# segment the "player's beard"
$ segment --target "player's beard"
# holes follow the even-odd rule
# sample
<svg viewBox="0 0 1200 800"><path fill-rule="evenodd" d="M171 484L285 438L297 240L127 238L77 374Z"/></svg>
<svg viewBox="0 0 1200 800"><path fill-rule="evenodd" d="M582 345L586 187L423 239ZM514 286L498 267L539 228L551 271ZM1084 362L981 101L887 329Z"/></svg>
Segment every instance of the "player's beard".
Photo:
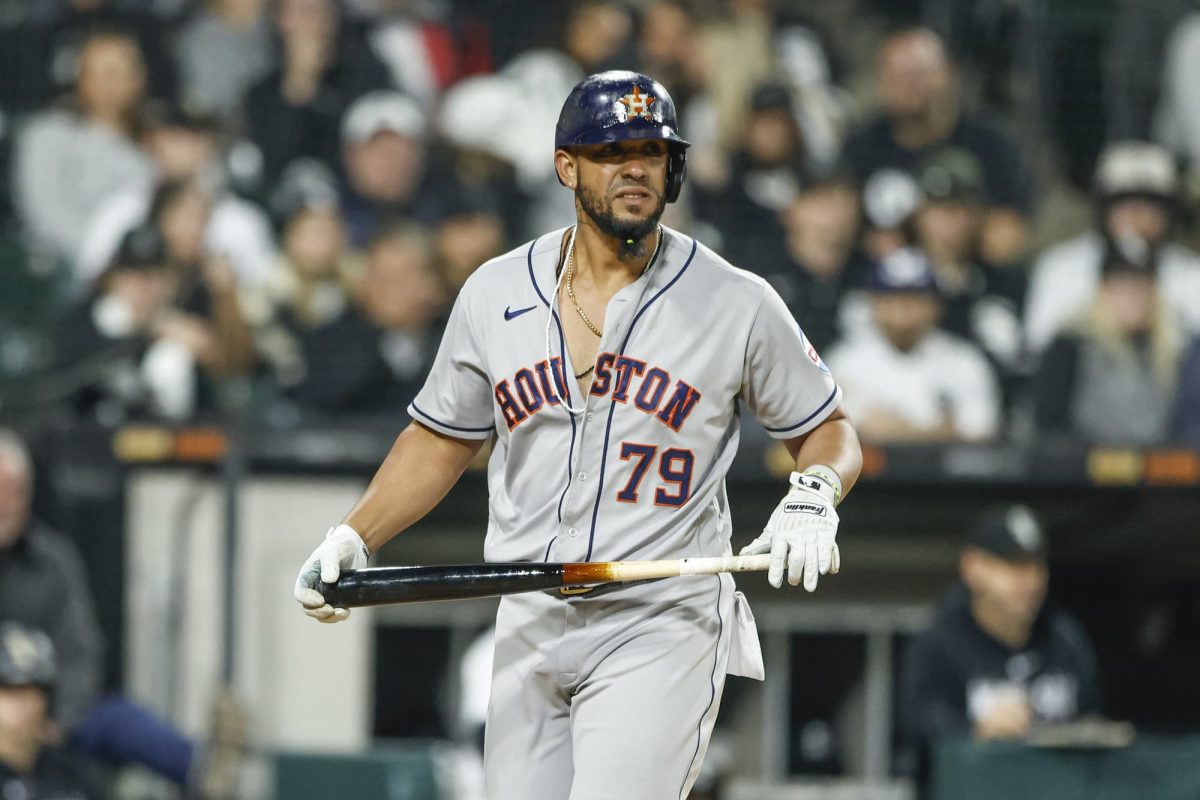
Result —
<svg viewBox="0 0 1200 800"><path fill-rule="evenodd" d="M613 199L602 200L595 194L578 185L576 192L580 205L591 220L603 233L616 239L620 245L618 255L622 260L640 258L647 255L645 239L649 234L654 232L665 209L666 202L665 195L658 195L658 203L653 212L646 218L618 219L613 210ZM640 186L648 191L653 192L649 187Z"/></svg>

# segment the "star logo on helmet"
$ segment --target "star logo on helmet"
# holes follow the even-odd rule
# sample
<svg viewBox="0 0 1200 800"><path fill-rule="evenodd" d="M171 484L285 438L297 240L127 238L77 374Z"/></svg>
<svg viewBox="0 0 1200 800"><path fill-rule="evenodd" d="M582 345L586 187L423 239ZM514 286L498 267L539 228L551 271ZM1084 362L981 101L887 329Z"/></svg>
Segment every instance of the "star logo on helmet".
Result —
<svg viewBox="0 0 1200 800"><path fill-rule="evenodd" d="M634 85L631 92L621 99L622 104L626 107L628 114L627 120L639 117L652 122L654 118L651 107L656 100L654 96L641 93L638 86Z"/></svg>

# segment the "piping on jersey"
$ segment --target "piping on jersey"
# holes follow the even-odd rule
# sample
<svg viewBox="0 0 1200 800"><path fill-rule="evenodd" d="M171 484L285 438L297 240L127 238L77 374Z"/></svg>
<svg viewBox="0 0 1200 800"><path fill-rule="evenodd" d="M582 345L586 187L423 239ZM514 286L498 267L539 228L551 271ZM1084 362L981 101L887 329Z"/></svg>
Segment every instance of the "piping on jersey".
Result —
<svg viewBox="0 0 1200 800"><path fill-rule="evenodd" d="M698 723L696 744L693 755L688 768L683 777L679 792L680 799L699 753L705 717L715 704L717 694L715 677L719 660L721 640L724 624L720 606L724 582L721 575L717 575L718 585L718 591L716 607L719 625L714 650L713 666L710 675L710 702L701 715Z"/></svg>
<svg viewBox="0 0 1200 800"><path fill-rule="evenodd" d="M415 402L410 402L410 406L422 416L439 426L452 430L463 432L477 433L490 432L495 431L495 425L478 428L457 426L446 423L429 414L418 407Z"/></svg>
<svg viewBox="0 0 1200 800"><path fill-rule="evenodd" d="M790 426L778 428L773 428L764 426L764 430L771 433L779 433L791 431L804 426L823 412L826 407L834 400L838 393L839 387L835 384L834 388L830 396L810 415L796 424Z"/></svg>
<svg viewBox="0 0 1200 800"><path fill-rule="evenodd" d="M539 240L534 239L527 252L527 265L530 279L535 292L550 312L552 318L559 330L560 348L564 365L568 364L563 327L560 320L547 299L542 293L537 283L532 262L532 256L534 248ZM561 525L563 503L571 485L573 470L573 453L577 430L574 414L567 413L571 423L571 439L567 464L567 482L560 496L557 506L557 520ZM562 383L562 389L566 396L569 404L571 390L563 374ZM546 555L544 561L548 559L550 548L553 543L555 536L547 547ZM552 380L557 391L558 383L552 374Z"/></svg>
<svg viewBox="0 0 1200 800"><path fill-rule="evenodd" d="M584 561L591 561L600 502L603 496L605 471L612 423L616 402L611 392L609 398L610 405L601 454L601 460L597 491L589 534L588 547ZM678 273L635 313L619 349L615 355L623 355L638 321L650 306L678 281L690 266L698 247L697 242L693 238L691 251Z"/></svg>

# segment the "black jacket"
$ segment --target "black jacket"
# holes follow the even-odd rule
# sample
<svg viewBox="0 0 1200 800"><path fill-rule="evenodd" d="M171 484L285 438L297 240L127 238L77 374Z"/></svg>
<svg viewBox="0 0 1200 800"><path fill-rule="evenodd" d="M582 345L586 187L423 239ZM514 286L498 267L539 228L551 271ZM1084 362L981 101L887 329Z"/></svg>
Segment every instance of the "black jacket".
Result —
<svg viewBox="0 0 1200 800"><path fill-rule="evenodd" d="M933 625L912 642L902 663L898 721L902 735L921 752L943 737L969 734L977 711L986 704L989 693L1017 688L1026 691L1037 722L1065 722L1100 711L1100 695L1095 653L1082 627L1066 612L1045 607L1036 621L1028 645L1016 651L992 638L977 625L970 611L968 590L961 583L942 597Z"/></svg>

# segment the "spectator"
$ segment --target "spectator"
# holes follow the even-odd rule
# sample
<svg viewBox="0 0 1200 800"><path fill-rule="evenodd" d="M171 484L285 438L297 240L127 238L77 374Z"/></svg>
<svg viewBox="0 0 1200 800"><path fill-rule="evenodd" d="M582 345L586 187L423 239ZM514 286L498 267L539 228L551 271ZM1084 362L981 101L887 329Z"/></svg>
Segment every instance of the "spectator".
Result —
<svg viewBox="0 0 1200 800"><path fill-rule="evenodd" d="M271 32L266 10L267 0L205 0L177 34L177 51L180 65L181 85L180 97L183 107L215 115L226 123L234 123L240 111L242 100L248 89L273 67Z"/></svg>
<svg viewBox="0 0 1200 800"><path fill-rule="evenodd" d="M81 47L74 91L69 104L36 113L18 136L15 157L15 208L35 243L72 264L79 254L84 231L96 206L109 195L127 187L148 185L152 180L152 165L136 145L136 120L144 96L145 70L136 40L121 32L93 33Z"/></svg>
<svg viewBox="0 0 1200 800"><path fill-rule="evenodd" d="M782 212L785 242L778 252L758 263L763 275L779 293L815 347L822 351L855 327L856 321L850 318L857 313L865 319L861 304L850 300L864 280L865 260L855 247L859 226L858 198L853 185L839 178L813 182L802 189Z"/></svg>
<svg viewBox="0 0 1200 800"><path fill-rule="evenodd" d="M972 523L959 563L961 582L944 594L931 627L911 642L900 669L899 725L903 738L924 758L938 740L969 735L981 740L1018 740L1041 724L1067 722L1098 713L1101 703L1095 654L1086 633L1070 615L1045 604L1048 576L1044 535L1040 523L1027 506L1011 504L985 509Z"/></svg>
<svg viewBox="0 0 1200 800"><path fill-rule="evenodd" d="M287 389L286 395L300 411L319 414L346 413L393 415L415 394L434 354L438 336L431 323L443 311L444 293L432 270L432 256L427 238L416 228L401 224L382 232L369 246L365 272L352 293L352 304L339 314L306 324L293 314L283 314L304 366L303 378Z"/></svg>
<svg viewBox="0 0 1200 800"><path fill-rule="evenodd" d="M499 76L492 75L468 78L456 84L443 96L437 119L437 137L446 144L454 175L455 191L450 193L449 203L452 207L460 200L475 204L477 198L498 210L503 218L503 242L513 242L524 229L529 203L521 185L521 176L515 164L527 158L528 142L521 137L521 126L514 124L520 113L514 82ZM483 260L498 254L498 250L487 255ZM445 212L439 212L439 218L445 218Z"/></svg>
<svg viewBox="0 0 1200 800"><path fill-rule="evenodd" d="M1177 240L1180 190L1177 172L1170 154L1159 146L1141 142L1120 142L1111 144L1101 156L1094 181L1097 223L1094 229L1049 248L1034 264L1027 297L1025 325L1028 344L1034 352L1041 352L1062 327L1084 311L1094 296L1105 252L1114 243L1130 257L1142 261L1152 252L1158 266L1158 282L1163 299L1193 336L1200 330L1200 255Z"/></svg>
<svg viewBox="0 0 1200 800"><path fill-rule="evenodd" d="M213 377L246 372L254 363L252 339L240 305L238 284L231 262L224 254L213 252L204 237L211 224L212 196L195 181L180 181L161 184L151 202L148 224L158 232L165 246L167 262L178 279L178 291L172 300L177 313L166 324L170 327L186 321L195 339L193 347L201 365Z"/></svg>
<svg viewBox="0 0 1200 800"><path fill-rule="evenodd" d="M304 196L296 197L284 223L281 237L282 252L263 285L246 293L247 316L255 331L257 349L281 386L288 392L305 381L311 371L304 357L305 348L317 346L309 340L319 341L324 330L350 311L354 291L363 271L362 259L349 248L345 226L337 206L336 187L329 185Z"/></svg>
<svg viewBox="0 0 1200 800"><path fill-rule="evenodd" d="M426 118L414 100L396 92L373 92L358 99L348 110L342 125L342 161L344 172L342 191L342 212L347 223L351 244L362 248L381 230L408 217L427 224L435 218L438 199L445 182L433 178L427 157Z"/></svg>
<svg viewBox="0 0 1200 800"><path fill-rule="evenodd" d="M57 0L53 2L35 3L34 24L29 33L37 44L41 71L40 78L48 83L38 99L41 104L70 89L76 79L83 48L96 33L106 31L120 31L134 40L146 67L147 95L169 101L176 97L178 76L173 54L169 48L167 32L161 20L143 5L117 0Z"/></svg>
<svg viewBox="0 0 1200 800"><path fill-rule="evenodd" d="M863 439L883 443L978 441L990 439L999 432L1000 403L996 380L984 354L972 343L936 328L942 307L933 270L920 250L900 249L878 263L868 283L874 327L853 332L830 352L828 360L844 391L848 408Z"/></svg>
<svg viewBox="0 0 1200 800"><path fill-rule="evenodd" d="M0 622L0 797L27 800L58 800L65 797L74 800L101 800L108 795L79 764L59 749L48 745L47 729L52 725L49 711L56 675L53 644L45 633L13 622Z"/></svg>
<svg viewBox="0 0 1200 800"><path fill-rule="evenodd" d="M468 277L483 263L503 253L509 240L508 231L513 229L506 224L500 198L483 187L477 188L462 184L447 197L439 212L439 217L433 232L433 241L438 273L451 296L456 296Z"/></svg>
<svg viewBox="0 0 1200 800"><path fill-rule="evenodd" d="M798 194L807 176L804 142L793 112L789 88L780 84L764 84L755 88L743 131L741 147L732 155L729 183L709 190L697 190L694 199L696 216L711 223L720 233L723 251L733 261L744 264L753 271L759 271L763 262L783 249L784 231L779 215Z"/></svg>
<svg viewBox="0 0 1200 800"><path fill-rule="evenodd" d="M112 263L98 279L95 291L70 309L54 330L55 376L50 383L77 411L108 425L117 425L129 417L146 415L171 419L189 419L203 404L204 375L217 377L244 366L245 333L230 271L217 261L203 267L203 278L185 277L171 262L166 243L156 229L144 227L128 233Z"/></svg>
<svg viewBox="0 0 1200 800"><path fill-rule="evenodd" d="M259 207L227 188L228 177L221 157L219 129L215 118L191 113L180 107L154 104L144 117L143 148L152 159L160 183L185 182L204 187L211 197L211 206L203 236L205 249L228 257L241 285L253 285L262 281L277 252L269 220ZM85 281L90 283L109 261L124 234L146 222L156 187L138 184L105 199L95 211L85 233L76 272Z"/></svg>
<svg viewBox="0 0 1200 800"><path fill-rule="evenodd" d="M888 170L913 171L925 155L939 146L952 145L970 151L982 165L986 211L980 236L980 253L989 263L1006 265L1016 259L1025 246L1028 218L1032 210L1032 178L1015 140L989 119L964 111L960 105L956 75L941 40L931 30L911 29L891 35L879 49L877 82L882 115L848 137L842 156L846 168L865 188L877 173Z"/></svg>
<svg viewBox="0 0 1200 800"><path fill-rule="evenodd" d="M940 327L978 345L987 355L1008 389L1014 389L1016 381L1026 376L1025 352L1020 312L1026 285L1023 271L998 268L984 260L980 253L980 240L984 218L982 168L977 159L966 150L948 147L931 152L919 165L917 175L923 199L913 218L914 238L933 266L945 308Z"/></svg>
<svg viewBox="0 0 1200 800"><path fill-rule="evenodd" d="M834 170L845 136L853 100L837 83L840 64L830 38L802 11L782 12L776 23L772 44L775 59L793 95L793 104L806 146L810 169L822 175L828 175Z"/></svg>
<svg viewBox="0 0 1200 800"><path fill-rule="evenodd" d="M433 256L427 237L418 229L400 225L387 230L373 242L368 252L367 269L356 296L359 311L380 333L378 350L388 369L390 383L394 388L394 396L410 399L420 387L440 339L435 323L448 312L447 297L433 271ZM381 408L398 407L383 400Z"/></svg>
<svg viewBox="0 0 1200 800"><path fill-rule="evenodd" d="M754 87L770 80L776 70L772 41L774 30L774 3L765 3L758 0L724 0L719 3L720 14L705 25L698 43L700 69L715 130L715 139L724 153L732 152L739 146L744 121Z"/></svg>
<svg viewBox="0 0 1200 800"><path fill-rule="evenodd" d="M34 476L30 456L19 436L0 428L0 616L46 633L51 641L59 663L52 679L52 715L57 734L65 737L71 750L113 765L140 763L181 786L204 781L210 768L218 767L201 749L150 712L118 696L101 697L103 644L81 555L71 540L32 518L31 503Z"/></svg>
<svg viewBox="0 0 1200 800"><path fill-rule="evenodd" d="M1105 257L1100 284L1091 307L1071 326L1059 334L1047 349L1032 386L1033 415L1037 430L1045 434L1068 434L1090 442L1136 445L1156 444L1171 441L1177 409L1200 404L1200 396L1180 396L1181 368L1189 346L1179 324L1165 309L1155 283L1155 261L1130 259L1114 248Z"/></svg>
<svg viewBox="0 0 1200 800"><path fill-rule="evenodd" d="M280 66L250 88L243 102L249 137L262 152L264 185L271 190L289 162L305 156L335 169L339 150L339 126L345 109L362 94L390 86L388 71L340 14L336 0L278 0L274 21L279 40Z"/></svg>

